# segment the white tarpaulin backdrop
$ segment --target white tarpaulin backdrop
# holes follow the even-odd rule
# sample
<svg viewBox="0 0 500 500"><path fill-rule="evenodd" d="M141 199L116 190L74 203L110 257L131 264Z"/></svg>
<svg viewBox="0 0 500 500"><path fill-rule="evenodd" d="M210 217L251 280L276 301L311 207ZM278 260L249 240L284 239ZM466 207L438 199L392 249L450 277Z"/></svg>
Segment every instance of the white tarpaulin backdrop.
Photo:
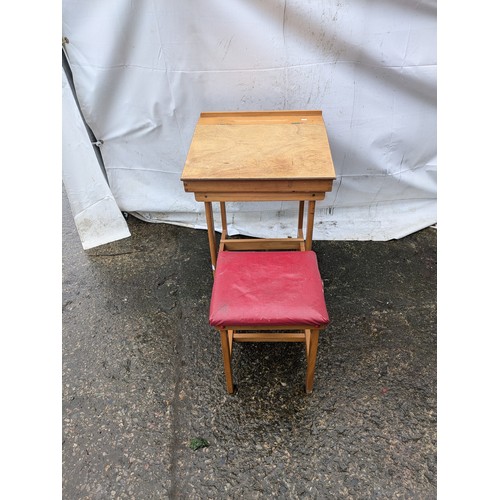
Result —
<svg viewBox="0 0 500 500"><path fill-rule="evenodd" d="M83 116L101 144L101 150L111 191L119 208L151 222L165 222L193 227L206 227L202 204L185 192L179 179L200 111L219 111L302 109L322 109L337 175L333 191L317 205L315 239L384 240L401 237L436 223L436 0L202 0L130 0L88 1L63 0L63 36ZM291 235L296 224L296 203L282 203L238 204L232 208L238 212L230 229L234 233L261 236L276 235L276 221ZM83 168L76 160L66 170ZM83 188L93 190L93 184L87 183Z"/></svg>
<svg viewBox="0 0 500 500"><path fill-rule="evenodd" d="M96 158L86 130L73 96L65 73L63 71L62 88L63 113L62 120L62 156L63 162L62 175L65 188L78 232L84 249L87 249L130 236L130 232L119 208L116 203Z"/></svg>

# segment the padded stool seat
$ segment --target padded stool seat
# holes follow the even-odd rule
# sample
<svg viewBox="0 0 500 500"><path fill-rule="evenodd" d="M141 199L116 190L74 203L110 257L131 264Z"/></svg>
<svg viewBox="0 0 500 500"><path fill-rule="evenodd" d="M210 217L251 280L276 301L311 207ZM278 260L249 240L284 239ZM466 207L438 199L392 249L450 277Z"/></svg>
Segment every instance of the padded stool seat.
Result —
<svg viewBox="0 0 500 500"><path fill-rule="evenodd" d="M227 389L230 394L234 391L231 363L233 341L238 342L303 342L306 347L307 366L305 388L309 394L312 390L319 333L328 324L329 320L324 297L323 285L318 267L316 255L313 251L219 251L210 306L209 323L220 331Z"/></svg>
<svg viewBox="0 0 500 500"><path fill-rule="evenodd" d="M225 328L233 326L277 326L300 325L321 328L329 322L324 296L322 280L319 271L315 251L298 251L238 252L225 251L219 253L212 294L209 317L210 324L217 328Z"/></svg>

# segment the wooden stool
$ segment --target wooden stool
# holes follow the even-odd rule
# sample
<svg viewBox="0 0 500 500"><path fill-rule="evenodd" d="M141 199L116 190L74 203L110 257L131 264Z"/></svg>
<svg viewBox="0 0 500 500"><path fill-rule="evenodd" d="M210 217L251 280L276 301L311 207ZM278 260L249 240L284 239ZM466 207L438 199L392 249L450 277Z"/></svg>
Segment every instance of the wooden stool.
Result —
<svg viewBox="0 0 500 500"><path fill-rule="evenodd" d="M305 386L307 394L312 392L319 334L319 330L327 326L329 319L324 298L323 285L318 267L316 255L313 251L221 251L218 256L210 307L209 323L220 331L227 390L230 394L234 392L231 359L233 342L305 342L307 365Z"/></svg>

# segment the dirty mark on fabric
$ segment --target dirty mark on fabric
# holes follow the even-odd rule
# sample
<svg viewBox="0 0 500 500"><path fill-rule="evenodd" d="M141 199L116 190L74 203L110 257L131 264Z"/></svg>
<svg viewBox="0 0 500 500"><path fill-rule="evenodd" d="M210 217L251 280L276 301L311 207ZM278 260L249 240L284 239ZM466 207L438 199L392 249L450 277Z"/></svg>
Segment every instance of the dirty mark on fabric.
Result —
<svg viewBox="0 0 500 500"><path fill-rule="evenodd" d="M224 61L228 53L230 47L235 35L234 34L226 41L222 40L219 42L219 46L223 47L224 51L224 53L222 57L222 61Z"/></svg>

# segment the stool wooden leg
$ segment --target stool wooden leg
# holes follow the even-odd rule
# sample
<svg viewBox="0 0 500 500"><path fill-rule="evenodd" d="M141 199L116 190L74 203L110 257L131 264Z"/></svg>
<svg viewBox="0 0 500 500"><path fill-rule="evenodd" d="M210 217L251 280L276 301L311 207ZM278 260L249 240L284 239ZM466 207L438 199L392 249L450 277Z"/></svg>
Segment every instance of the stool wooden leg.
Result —
<svg viewBox="0 0 500 500"><path fill-rule="evenodd" d="M313 387L314 376L315 368L317 351L319 336L319 329L312 329L310 330L306 330L306 349L307 361L306 384L306 392L311 394Z"/></svg>
<svg viewBox="0 0 500 500"><path fill-rule="evenodd" d="M226 379L227 392L231 394L234 392L234 388L233 384L231 362L231 353L229 339L227 330L220 330L222 350L224 366L225 375Z"/></svg>

